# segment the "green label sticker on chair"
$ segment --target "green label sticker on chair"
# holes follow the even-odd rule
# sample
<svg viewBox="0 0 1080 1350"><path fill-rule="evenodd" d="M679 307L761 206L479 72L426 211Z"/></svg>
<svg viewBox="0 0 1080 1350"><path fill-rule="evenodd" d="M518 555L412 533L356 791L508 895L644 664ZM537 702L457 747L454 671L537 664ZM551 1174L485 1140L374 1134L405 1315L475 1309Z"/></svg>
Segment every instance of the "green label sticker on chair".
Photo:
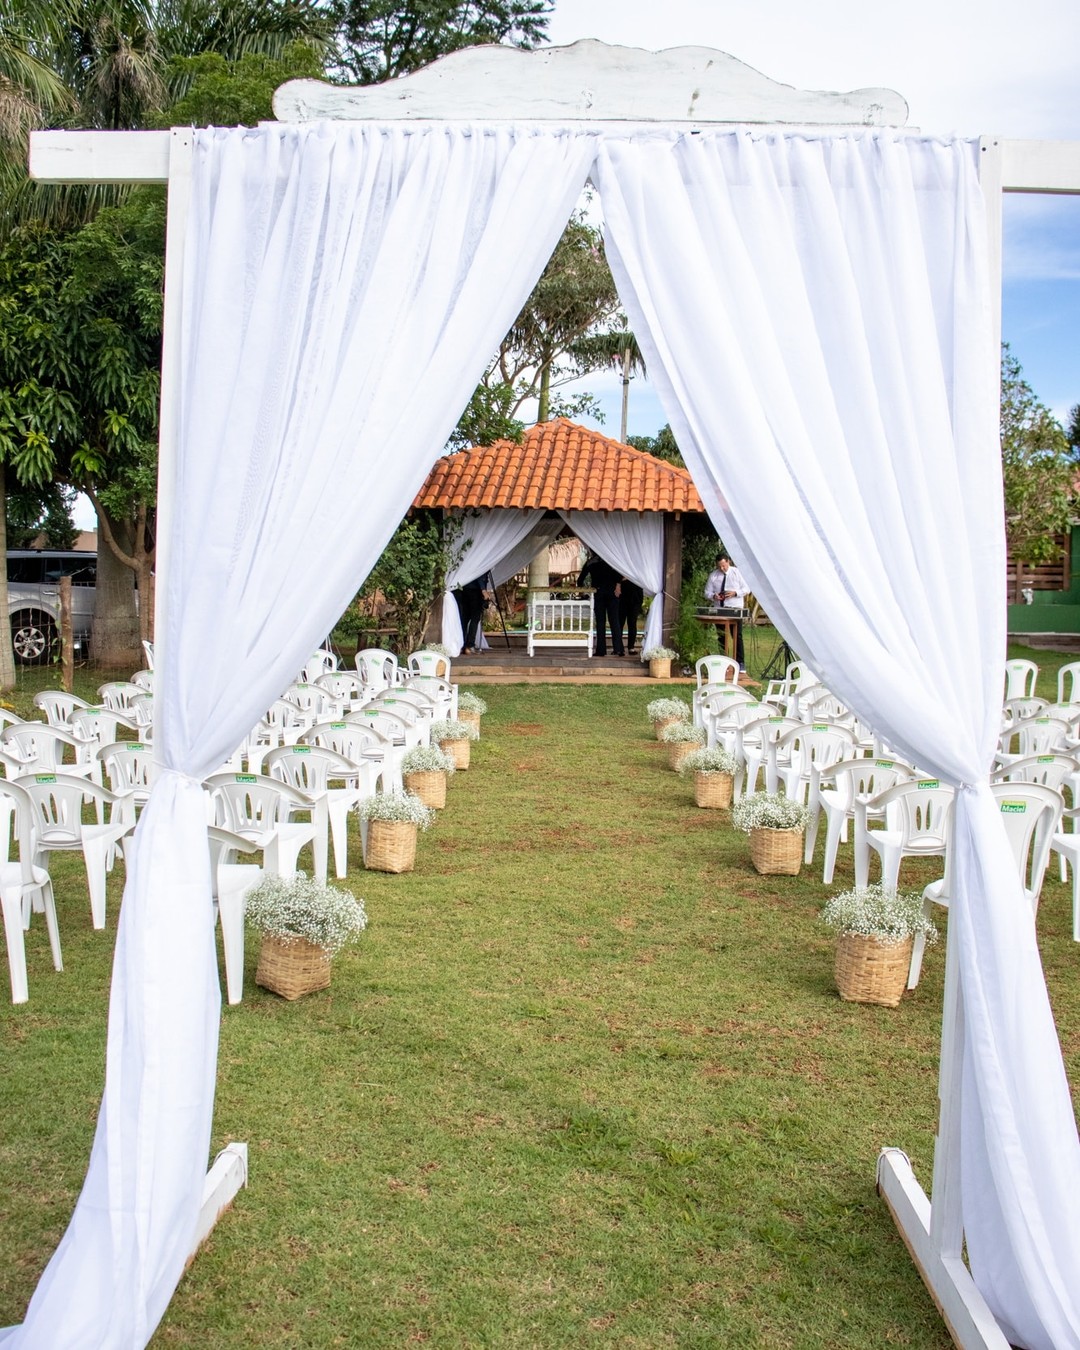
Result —
<svg viewBox="0 0 1080 1350"><path fill-rule="evenodd" d="M1016 814L1026 813L1027 807L1027 803L1023 801L1003 801L999 804L1001 813Z"/></svg>
<svg viewBox="0 0 1080 1350"><path fill-rule="evenodd" d="M101 709L89 708L82 710L84 715L92 717L96 717L101 715Z"/></svg>
<svg viewBox="0 0 1080 1350"><path fill-rule="evenodd" d="M133 751L144 751L146 748L144 744L132 742L127 744L124 748Z"/></svg>
<svg viewBox="0 0 1080 1350"><path fill-rule="evenodd" d="M785 719L782 717L770 717L768 720L770 724L777 724L782 723Z"/></svg>
<svg viewBox="0 0 1080 1350"><path fill-rule="evenodd" d="M895 767L895 761L887 760L875 760L875 767L890 769Z"/></svg>
<svg viewBox="0 0 1080 1350"><path fill-rule="evenodd" d="M348 724L343 721L335 722L330 723L331 729L338 730L345 729Z"/></svg>
<svg viewBox="0 0 1080 1350"><path fill-rule="evenodd" d="M823 732L830 729L828 724L812 724L811 729L816 732L820 731Z"/></svg>
<svg viewBox="0 0 1080 1350"><path fill-rule="evenodd" d="M35 782L39 784L48 784L56 782L56 774L40 774L35 776Z"/></svg>
<svg viewBox="0 0 1080 1350"><path fill-rule="evenodd" d="M936 789L940 787L940 780L925 780L918 783L918 787L920 790L927 789Z"/></svg>
<svg viewBox="0 0 1080 1350"><path fill-rule="evenodd" d="M305 745L296 745L291 748L293 754L310 754L310 747Z"/></svg>
<svg viewBox="0 0 1080 1350"><path fill-rule="evenodd" d="M1056 760L1056 756L1052 755L1038 756L1037 762L1042 763L1054 763Z"/></svg>
<svg viewBox="0 0 1080 1350"><path fill-rule="evenodd" d="M1048 717L1041 717L1036 719L1037 724L1042 725L1048 725L1052 720Z"/></svg>
<svg viewBox="0 0 1080 1350"><path fill-rule="evenodd" d="M255 783L257 780L257 776L253 774L235 774L235 781L238 783Z"/></svg>

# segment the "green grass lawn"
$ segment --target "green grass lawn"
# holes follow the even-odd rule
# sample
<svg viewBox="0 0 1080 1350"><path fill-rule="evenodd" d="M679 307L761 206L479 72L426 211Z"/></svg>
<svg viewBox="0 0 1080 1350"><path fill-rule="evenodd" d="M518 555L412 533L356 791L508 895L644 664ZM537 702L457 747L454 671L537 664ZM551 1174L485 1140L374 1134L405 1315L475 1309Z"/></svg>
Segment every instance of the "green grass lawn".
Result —
<svg viewBox="0 0 1080 1350"><path fill-rule="evenodd" d="M930 948L919 988L894 1011L841 1003L832 986L832 942L815 920L824 896L818 860L798 878L758 877L724 812L699 811L647 727L643 710L658 689L506 685L482 690L490 706L470 769L453 780L448 807L420 844L416 871L399 877L353 871L347 884L366 900L372 924L360 944L337 959L331 989L291 1005L253 986L257 938L249 932L245 1001L224 1011L213 1146L248 1140L251 1180L185 1276L153 1344L190 1347L474 1346L767 1347L948 1347L949 1338L873 1185L877 1149L901 1146L930 1185L944 953ZM30 1004L0 1003L0 1083L5 1101L0 1215L7 1259L0 1267L0 1324L18 1320L80 1188L101 1090L107 989L120 877L110 893L109 933L93 933L81 869L55 865L66 972L53 974L40 921L29 934ZM1048 879L1038 925L1070 1076L1080 1060L1080 1015L1068 888ZM901 872L913 887L940 873L931 862ZM852 881L851 846L841 850L837 885ZM1048 682L1061 661L1038 652Z"/></svg>

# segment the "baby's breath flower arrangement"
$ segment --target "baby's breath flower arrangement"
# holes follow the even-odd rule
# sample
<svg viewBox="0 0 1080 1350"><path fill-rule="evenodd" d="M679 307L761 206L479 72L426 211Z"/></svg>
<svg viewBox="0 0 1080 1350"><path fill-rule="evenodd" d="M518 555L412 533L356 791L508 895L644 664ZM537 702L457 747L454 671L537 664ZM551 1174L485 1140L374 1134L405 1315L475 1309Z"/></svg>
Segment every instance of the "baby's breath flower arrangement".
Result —
<svg viewBox="0 0 1080 1350"><path fill-rule="evenodd" d="M763 792L740 798L732 810L732 826L748 834L757 829L791 830L805 827L809 814L806 806L779 793Z"/></svg>
<svg viewBox="0 0 1080 1350"><path fill-rule="evenodd" d="M690 721L678 721L670 723L663 728L659 738L665 743L670 744L690 743L703 746L707 738L705 728L693 725Z"/></svg>
<svg viewBox="0 0 1080 1350"><path fill-rule="evenodd" d="M450 658L451 654L448 648L441 643L428 643L421 649L426 652L432 652L445 658Z"/></svg>
<svg viewBox="0 0 1080 1350"><path fill-rule="evenodd" d="M458 713L468 713L478 716L482 716L488 712L488 706L482 698L469 691L461 691L458 697Z"/></svg>
<svg viewBox="0 0 1080 1350"><path fill-rule="evenodd" d="M429 731L431 742L436 742L460 740L479 740L479 731L475 724L455 719L445 719L432 722Z"/></svg>
<svg viewBox="0 0 1080 1350"><path fill-rule="evenodd" d="M678 652L664 646L653 646L642 652L642 658L645 661L662 660L675 660L678 656Z"/></svg>
<svg viewBox="0 0 1080 1350"><path fill-rule="evenodd" d="M833 896L827 901L819 916L822 922L838 936L872 938L884 945L902 944L921 934L930 945L938 940L938 931L932 920L926 916L921 896L916 893L902 893L886 888L879 882L864 887L851 889Z"/></svg>
<svg viewBox="0 0 1080 1350"><path fill-rule="evenodd" d="M735 758L721 746L711 747L704 746L688 754L680 763L677 770L682 776L700 773L712 775L719 774L734 775L738 767Z"/></svg>
<svg viewBox="0 0 1080 1350"><path fill-rule="evenodd" d="M413 824L425 831L435 819L435 813L414 795L407 793L387 792L374 794L360 802L357 808L360 818L370 823L376 821Z"/></svg>
<svg viewBox="0 0 1080 1350"><path fill-rule="evenodd" d="M654 723L674 720L689 721L691 717L691 707L685 700L672 697L653 699L647 706L646 712L648 720Z"/></svg>
<svg viewBox="0 0 1080 1350"><path fill-rule="evenodd" d="M415 773L440 772L454 774L456 767L455 760L436 745L415 746L404 755L401 764L402 774Z"/></svg>
<svg viewBox="0 0 1080 1350"><path fill-rule="evenodd" d="M322 949L329 956L335 955L347 944L357 939L367 926L368 920L363 901L356 898L344 889L327 885L302 873L282 878L273 874L264 876L246 897L245 910L247 921L264 935L289 945L302 940Z"/></svg>

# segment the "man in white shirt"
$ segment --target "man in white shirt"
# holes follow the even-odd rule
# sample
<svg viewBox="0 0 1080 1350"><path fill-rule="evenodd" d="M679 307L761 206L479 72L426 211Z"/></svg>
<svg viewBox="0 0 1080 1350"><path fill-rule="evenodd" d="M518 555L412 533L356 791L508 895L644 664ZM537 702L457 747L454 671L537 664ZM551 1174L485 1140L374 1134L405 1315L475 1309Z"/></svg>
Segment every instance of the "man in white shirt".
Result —
<svg viewBox="0 0 1080 1350"><path fill-rule="evenodd" d="M744 599L750 590L745 580L726 554L717 555L715 568L709 575L704 590L705 599L716 609L725 608L742 608ZM736 650L735 657L741 668L745 668L742 628L741 621L736 627Z"/></svg>

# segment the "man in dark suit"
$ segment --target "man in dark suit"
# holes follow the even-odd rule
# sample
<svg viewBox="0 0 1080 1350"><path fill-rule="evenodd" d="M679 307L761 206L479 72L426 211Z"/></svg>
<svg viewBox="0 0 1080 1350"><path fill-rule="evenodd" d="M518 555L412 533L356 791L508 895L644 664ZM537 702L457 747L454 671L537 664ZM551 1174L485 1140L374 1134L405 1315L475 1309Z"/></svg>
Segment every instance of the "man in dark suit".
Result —
<svg viewBox="0 0 1080 1350"><path fill-rule="evenodd" d="M588 558L578 577L578 586L591 586L595 589L594 606L596 633L596 656L602 657L607 655L606 628L610 626L613 654L620 657L624 655L619 614L618 602L621 590L621 574L608 563L590 550Z"/></svg>

